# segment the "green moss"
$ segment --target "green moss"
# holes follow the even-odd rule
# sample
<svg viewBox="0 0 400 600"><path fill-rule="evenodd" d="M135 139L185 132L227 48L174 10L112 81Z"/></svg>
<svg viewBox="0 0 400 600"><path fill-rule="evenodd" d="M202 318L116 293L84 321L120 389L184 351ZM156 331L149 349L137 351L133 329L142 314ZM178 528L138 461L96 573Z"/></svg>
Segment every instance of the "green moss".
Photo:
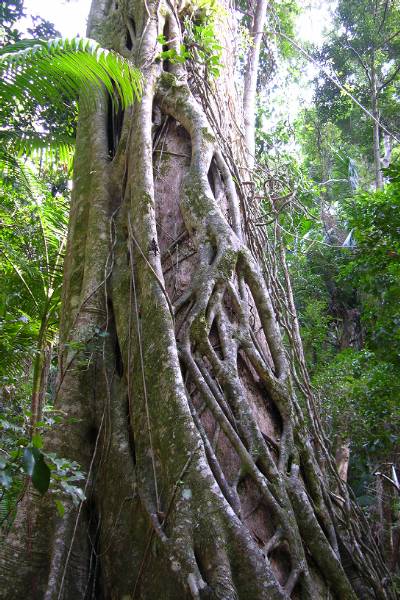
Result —
<svg viewBox="0 0 400 600"><path fill-rule="evenodd" d="M191 334L192 340L197 342L200 345L208 336L206 319L204 313L197 315L193 322L191 326Z"/></svg>
<svg viewBox="0 0 400 600"><path fill-rule="evenodd" d="M208 127L203 127L201 130L204 140L208 142L213 143L215 142L215 138L214 136Z"/></svg>
<svg viewBox="0 0 400 600"><path fill-rule="evenodd" d="M142 207L144 209L142 210L146 210L150 207L154 207L154 199L152 195L145 191L140 192L139 190L137 196L136 196L138 200L138 206Z"/></svg>
<svg viewBox="0 0 400 600"><path fill-rule="evenodd" d="M230 278L235 269L237 261L237 253L231 249L227 249L224 253L220 262L218 266L218 269L221 275L225 278Z"/></svg>
<svg viewBox="0 0 400 600"><path fill-rule="evenodd" d="M191 183L185 187L185 192L186 200L188 204L198 219L199 218L204 218L209 214L210 210L210 204L209 200L205 195L203 190L201 184Z"/></svg>
<svg viewBox="0 0 400 600"><path fill-rule="evenodd" d="M162 85L166 88L171 89L169 88L177 87L177 79L175 75L171 73L167 72L163 72L160 79Z"/></svg>

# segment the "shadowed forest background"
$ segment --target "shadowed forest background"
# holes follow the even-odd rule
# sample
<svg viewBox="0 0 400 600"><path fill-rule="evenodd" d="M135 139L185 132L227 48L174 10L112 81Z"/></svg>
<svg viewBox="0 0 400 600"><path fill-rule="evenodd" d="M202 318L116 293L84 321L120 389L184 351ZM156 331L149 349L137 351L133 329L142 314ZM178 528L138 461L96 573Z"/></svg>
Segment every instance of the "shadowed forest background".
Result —
<svg viewBox="0 0 400 600"><path fill-rule="evenodd" d="M261 32L257 30L262 1L228 4L236 36L228 54L217 30L227 11L212 0L189 3L175 23L167 16L164 32L155 32L152 62L164 72L157 76L129 53L142 54L151 26L140 29L123 2L111 8L124 22L124 52L105 26L92 25L98 45L84 38L65 39L43 15L34 15L29 30L21 30L21 18L27 14L22 0L0 5L0 435L0 553L30 495L56 513L60 523L77 514L76 523L96 504L96 522L87 517L94 555L102 556L98 495L110 493L107 486L91 493L104 467L94 455L109 423L93 399L97 428L86 428L84 435L95 449L93 458L76 452L81 433L59 443L59 431L78 431L84 419L71 402L71 412L58 402L67 376L95 389L99 355L105 364L112 354L114 370L104 375L112 399L117 376L127 388L127 411L134 428L146 430L151 445L129 439L134 457L154 480L138 495L149 516L139 526L155 528L144 545L132 597L152 598L144 570L152 536L161 540L173 519L175 496L193 494L185 483L197 458L195 442L165 505L165 489L159 489L153 447L158 441L147 400L151 395L144 336L159 336L163 330L144 326L147 286L138 266L155 278L167 314L171 311L188 408L214 475L234 513L252 520L253 542L269 556L278 581L274 598L304 598L333 589L337 597L394 598L400 589L400 436L400 3L396 0L342 0L310 4L329 16L320 41L306 41L304 31L308 4L299 0L273 0L265 9ZM294 420L293 447L301 447L297 431L308 431L318 466L323 470L316 440L319 434L336 467L329 493L341 510L342 490L346 489L362 526L366 526L382 563L374 596L355 584L355 597L336 576L323 587L307 533L300 530L311 576L287 539L282 550L280 529L264 531L249 500L257 497L246 478L257 467L268 480L276 470L288 475L297 459L295 451L284 449L285 418ZM94 206L103 193L96 177L85 187L82 182L96 160L85 146L93 139L93 154L103 141L94 124L107 114L101 160L117 167L105 185L111 198L109 219L92 244L92 256L101 256L100 241L111 242L100 278L90 289L90 303L106 282L105 321L91 321L90 336L70 335L82 315L74 307L74 261L86 261L84 283L92 266L86 251L72 255L72 239L79 239L79 202L71 212L69 251L67 240L73 178L76 198L90 197ZM167 199L164 209L156 208L157 238L133 211L126 219L115 199L123 200L136 168L122 155L141 130L131 113L148 101L149 73L154 79L150 108L154 196ZM209 186L234 234L259 259L282 341L263 319L263 301L250 257L236 246L218 221L205 226L207 195L201 186L186 193L192 216L177 217L165 191L185 186L184 171L193 174L196 128L202 131L203 154L210 153ZM233 410L222 398L240 396L240 381L257 406L262 381L268 391L270 420L258 438L238 401ZM195 311L201 292L179 296L180 286L200 283L202 262L213 265L223 253L207 310L207 344L201 337L204 323ZM224 84L234 98L242 93L243 147L231 153L225 139L226 107L217 103ZM201 119L177 83L183 72L217 140L198 126ZM202 580L187 583L193 598L210 597L218 579L211 567L200 568L209 596L202 596ZM94 597L109 598L91 557L87 588ZM136 376L144 389L143 419L133 415L131 384ZM329 542L332 506L310 500ZM241 462L254 458L237 476L227 449L234 436ZM207 415L208 390L220 399L225 421ZM278 388L280 345L290 367L288 382ZM282 397L293 392L300 411L287 418ZM223 598L244 598L240 582L228 583ZM350 581L352 574L339 539L336 549ZM28 520L27 553L34 552L35 534ZM274 467L260 466L261 442ZM115 306L125 302L134 312L119 317ZM53 598L69 585L65 569ZM225 73L227 59L236 79L237 91ZM276 370L273 376L258 358L264 354ZM250 58L257 50L258 71L252 75ZM134 341L120 333L124 317ZM299 449L300 475L306 481L304 458ZM251 331L250 343L241 328L242 319ZM246 292L250 298L247 310L240 306ZM116 469L120 478L131 475L120 466ZM221 151L207 148L222 139ZM232 433L242 413L244 426ZM228 360L235 351L238 357L234 368ZM154 263L162 262L162 281ZM264 329L268 344L256 337ZM220 284L229 269L230 284ZM91 305L92 312L100 311L98 300ZM64 257L68 254L63 291ZM240 211L231 208L239 197Z"/></svg>

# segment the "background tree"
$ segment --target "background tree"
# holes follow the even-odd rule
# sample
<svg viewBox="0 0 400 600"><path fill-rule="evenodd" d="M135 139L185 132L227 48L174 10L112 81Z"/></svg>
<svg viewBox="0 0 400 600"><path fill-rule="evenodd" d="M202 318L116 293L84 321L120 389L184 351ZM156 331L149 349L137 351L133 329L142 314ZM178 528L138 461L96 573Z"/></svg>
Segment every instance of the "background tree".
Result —
<svg viewBox="0 0 400 600"><path fill-rule="evenodd" d="M322 61L337 74L342 85L355 95L361 104L370 111L373 119L369 118L322 73L323 82L317 92L319 108L327 119L334 115L345 131L359 143L363 141L367 148L372 148L371 156L375 171L375 184L377 188L382 187L382 144L385 139L385 148L384 157L387 165L393 140L388 132L395 133L398 129L398 104L395 91L398 86L400 72L399 55L400 31L400 4L395 0L372 0L366 3L346 0L338 3L334 18L334 29L330 36L330 41L325 44L320 55ZM369 141L372 137L372 147Z"/></svg>
<svg viewBox="0 0 400 600"><path fill-rule="evenodd" d="M355 128L357 108L353 109L349 99L338 93L329 116L317 102L317 110L307 110L299 117L296 133L304 153L303 167L311 179L309 184L312 194L301 200L306 203L299 215L294 206L282 223L290 234L285 237L290 253L288 260L293 278L294 291L309 368L320 398L329 438L338 451L338 459L345 454L349 473L349 482L373 525L376 536L384 551L391 569L398 561L398 504L396 487L388 481L384 491L376 473L382 470L391 479L398 463L398 441L395 431L398 418L397 408L399 396L394 374L397 370L397 302L396 250L392 255L385 245L396 247L395 234L389 243L387 232L391 221L396 228L396 217L386 218L396 205L395 176L397 166L391 170L393 181L387 184L385 193L356 192L361 189L368 190L370 184L368 139L364 134L364 125ZM385 108L395 107L397 102L393 88L386 90ZM346 60L348 49L337 47L337 65ZM347 73L348 81L359 82L357 71L350 68ZM368 23L369 15L360 15L359 30L363 28L363 19ZM346 447L344 454L340 451L343 440ZM351 38L357 43L357 32ZM395 145L392 158L398 154Z"/></svg>

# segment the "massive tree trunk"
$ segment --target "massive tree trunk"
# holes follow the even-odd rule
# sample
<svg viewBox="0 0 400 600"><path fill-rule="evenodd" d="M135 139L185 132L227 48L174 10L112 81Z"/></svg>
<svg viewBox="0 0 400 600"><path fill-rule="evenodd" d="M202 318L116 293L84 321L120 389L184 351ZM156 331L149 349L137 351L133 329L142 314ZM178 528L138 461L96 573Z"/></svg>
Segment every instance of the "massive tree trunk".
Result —
<svg viewBox="0 0 400 600"><path fill-rule="evenodd" d="M186 64L161 62L157 36L163 34L179 51L184 15L201 21L205 12L188 3L94 0L90 17L90 34L136 62L144 74L144 98L122 114L103 101L81 117L77 144L74 187L66 261L61 335L62 345L57 407L74 420L53 433L47 447L80 463L87 473L86 500L77 508L64 499L67 509L63 518L56 516L52 498L28 494L21 503L15 526L1 552L0 597L6 599L147 599L209 598L249 600L303 598L392 598L383 563L327 449L306 378L301 382L289 364L268 276L268 256L262 255L262 242L252 239L249 182L240 181L246 174L246 148L232 75L234 67L230 44L235 29L229 5L215 28L222 40L225 68L218 80L207 84L205 70L189 60ZM301 359L297 327L285 324L288 335ZM295 389L304 389L305 420ZM288 315L295 319L292 297Z"/></svg>

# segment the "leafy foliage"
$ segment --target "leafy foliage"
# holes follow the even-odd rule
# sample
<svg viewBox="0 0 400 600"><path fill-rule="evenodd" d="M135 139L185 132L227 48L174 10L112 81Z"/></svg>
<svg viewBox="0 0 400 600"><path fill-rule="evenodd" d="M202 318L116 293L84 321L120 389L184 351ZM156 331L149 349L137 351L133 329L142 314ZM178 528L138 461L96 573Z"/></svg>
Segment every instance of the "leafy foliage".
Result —
<svg viewBox="0 0 400 600"><path fill-rule="evenodd" d="M58 310L61 291L63 252L66 234L67 207L63 196L53 195L51 189L33 177L31 172L31 182L34 181L36 188L36 196L31 199L14 188L15 181L3 180L0 190L0 221L1 225L0 242L0 269L1 291L0 300L1 360L0 375L7 379L6 383L11 384L15 376L21 374L27 361L35 350L35 342L41 329L45 328L43 334L46 341L51 342L57 331Z"/></svg>
<svg viewBox="0 0 400 600"><path fill-rule="evenodd" d="M382 190L374 193L362 192L344 202L342 208L342 218L351 230L355 243L355 249L349 252L348 263L341 268L341 281L350 281L360 290L360 302L362 306L364 328L368 344L379 355L391 360L395 364L400 364L400 204L399 165L390 168L391 182Z"/></svg>
<svg viewBox="0 0 400 600"><path fill-rule="evenodd" d="M324 64L326 68L336 75L344 88L356 96L357 100L390 130L395 133L399 128L399 109L397 89L399 84L400 72L399 52L400 44L400 6L398 2L368 0L361 3L357 0L340 0L336 8L333 28L328 40L318 54L318 60ZM324 121L331 121L339 126L349 142L358 145L362 150L366 161L372 162L372 118L362 112L360 108L322 72L317 82L316 103L320 117Z"/></svg>
<svg viewBox="0 0 400 600"><path fill-rule="evenodd" d="M98 90L103 87L114 101L125 107L141 97L142 81L140 72L130 63L118 54L104 49L92 40L83 38L69 39L56 38L49 40L22 40L0 49L0 140L3 144L0 153L0 168L10 167L18 171L15 157L15 153L31 155L33 151L45 149L53 153L57 150L58 155L64 162L74 144L74 133L77 108L76 101L79 97L82 104L90 105L99 100ZM52 121L59 125L48 126Z"/></svg>
<svg viewBox="0 0 400 600"><path fill-rule="evenodd" d="M7 100L11 98L23 105L26 98L33 98L38 104L47 103L58 106L67 100L76 99L81 92L83 102L89 102L94 95L94 90L102 84L111 96L118 99L124 108L140 97L142 81L139 71L120 55L102 48L92 40L83 38L69 39L58 38L46 41L36 40L23 40L2 49L0 53L0 71L1 77L0 98Z"/></svg>
<svg viewBox="0 0 400 600"><path fill-rule="evenodd" d="M23 0L16 0L11 4L8 2L2 2L0 5L0 47L2 46L16 41L21 36L15 26L15 22L23 16L24 12Z"/></svg>
<svg viewBox="0 0 400 600"><path fill-rule="evenodd" d="M168 47L173 41L167 40L163 34L159 35L157 41L164 47L163 51L159 54L159 58L163 60L167 60L172 63L183 63L187 62L197 66L204 68L206 77L218 77L222 66L221 60L222 52L222 47L217 41L215 31L218 19L222 17L222 10L215 0L202 0L195 4L192 13L184 18L183 29L183 37L184 43L180 46L179 50L173 47Z"/></svg>
<svg viewBox="0 0 400 600"><path fill-rule="evenodd" d="M60 457L44 450L43 435L51 429L65 425L68 420L53 409L49 407L45 410L42 421L38 423L35 435L31 437L29 433L29 411L21 408L17 411L10 406L0 414L0 431L2 439L2 445L0 459L0 528L7 528L12 522L16 504L28 485L32 484L35 489L42 495L48 492L54 495L58 512L62 516L64 511L63 504L59 497L69 496L76 505L85 498L81 485L85 477L77 463Z"/></svg>

